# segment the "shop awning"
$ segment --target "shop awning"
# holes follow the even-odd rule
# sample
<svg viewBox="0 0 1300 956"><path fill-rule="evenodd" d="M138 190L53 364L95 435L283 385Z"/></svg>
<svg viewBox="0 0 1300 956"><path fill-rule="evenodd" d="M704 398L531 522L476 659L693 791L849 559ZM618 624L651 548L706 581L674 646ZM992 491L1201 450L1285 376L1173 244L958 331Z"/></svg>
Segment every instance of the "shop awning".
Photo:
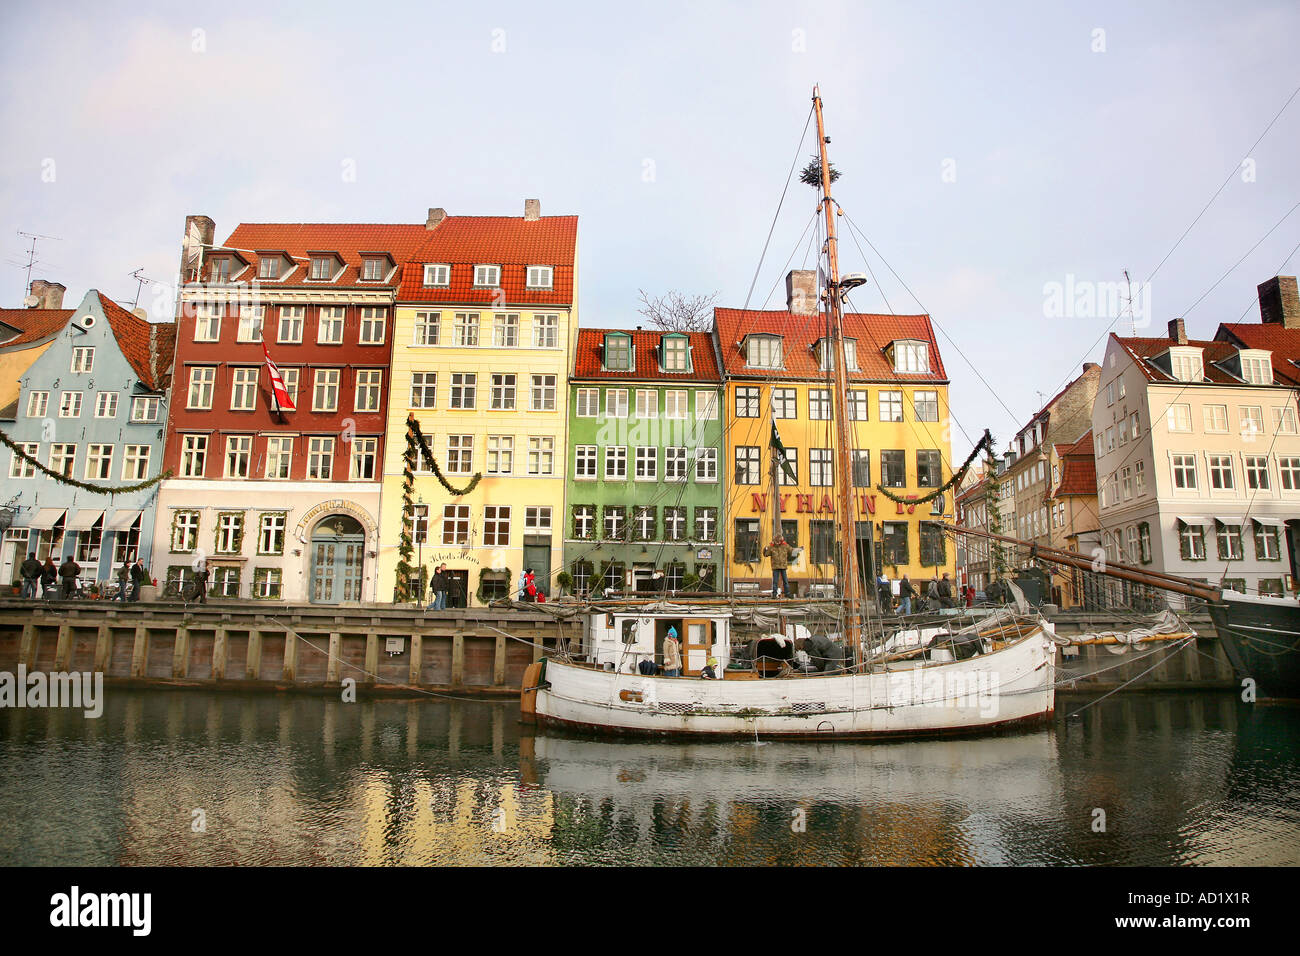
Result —
<svg viewBox="0 0 1300 956"><path fill-rule="evenodd" d="M1283 526L1282 519L1264 516L1253 516L1251 520L1258 524L1266 526L1279 528Z"/></svg>
<svg viewBox="0 0 1300 956"><path fill-rule="evenodd" d="M1190 526L1204 526L1209 523L1206 518L1199 516L1178 516L1176 519L1179 523Z"/></svg>
<svg viewBox="0 0 1300 956"><path fill-rule="evenodd" d="M1242 516L1216 516L1215 520L1218 524L1226 526L1240 526L1243 522Z"/></svg>
<svg viewBox="0 0 1300 956"><path fill-rule="evenodd" d="M114 531L125 531L132 527L142 514L141 510L121 510L114 513L107 525L105 530Z"/></svg>
<svg viewBox="0 0 1300 956"><path fill-rule="evenodd" d="M78 510L67 525L67 530L74 531L81 531L90 530L94 525L98 521L103 518L104 512L101 510Z"/></svg>
<svg viewBox="0 0 1300 956"><path fill-rule="evenodd" d="M30 529L39 530L51 530L65 513L65 509L57 508L43 508L38 510L27 525Z"/></svg>

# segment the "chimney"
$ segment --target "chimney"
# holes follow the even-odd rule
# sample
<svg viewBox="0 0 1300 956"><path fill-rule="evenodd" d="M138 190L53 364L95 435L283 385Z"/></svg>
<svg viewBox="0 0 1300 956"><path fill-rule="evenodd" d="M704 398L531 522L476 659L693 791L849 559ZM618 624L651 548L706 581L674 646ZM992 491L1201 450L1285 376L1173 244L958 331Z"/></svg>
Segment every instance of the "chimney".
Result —
<svg viewBox="0 0 1300 956"><path fill-rule="evenodd" d="M30 293L39 300L32 308L59 310L63 308L63 298L67 288L60 283L43 280L34 280L31 284Z"/></svg>
<svg viewBox="0 0 1300 956"><path fill-rule="evenodd" d="M796 314L810 315L818 313L819 308L816 272L809 270L793 270L788 273L786 281L787 295L787 311Z"/></svg>
<svg viewBox="0 0 1300 956"><path fill-rule="evenodd" d="M426 230L434 230L446 217L445 209L439 207L435 208L429 208L426 223Z"/></svg>
<svg viewBox="0 0 1300 956"><path fill-rule="evenodd" d="M1257 290L1262 322L1278 324L1287 329L1300 329L1300 296L1297 292L1297 280L1295 276L1276 276L1257 286Z"/></svg>
<svg viewBox="0 0 1300 956"><path fill-rule="evenodd" d="M1168 324L1168 337L1170 341L1180 345L1186 345L1188 341L1185 326L1184 318L1177 318L1172 320Z"/></svg>
<svg viewBox="0 0 1300 956"><path fill-rule="evenodd" d="M215 237L215 223L211 218L203 215L191 215L186 217L184 235L182 241L181 284L199 280L205 253L211 248Z"/></svg>
<svg viewBox="0 0 1300 956"><path fill-rule="evenodd" d="M526 199L525 203L524 220L529 221L538 220L540 217L540 200L536 199Z"/></svg>
<svg viewBox="0 0 1300 956"><path fill-rule="evenodd" d="M1100 367L1098 363L1090 362L1083 362L1083 372L1085 375L1091 371Z"/></svg>

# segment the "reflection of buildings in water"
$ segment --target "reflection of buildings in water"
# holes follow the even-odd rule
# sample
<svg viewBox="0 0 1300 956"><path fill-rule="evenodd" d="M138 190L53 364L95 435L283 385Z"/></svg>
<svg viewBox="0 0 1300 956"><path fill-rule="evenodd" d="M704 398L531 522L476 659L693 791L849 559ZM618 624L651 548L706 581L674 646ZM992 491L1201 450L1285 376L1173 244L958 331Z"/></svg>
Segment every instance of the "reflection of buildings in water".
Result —
<svg viewBox="0 0 1300 956"><path fill-rule="evenodd" d="M1215 860L1239 865L1300 866L1300 823L1295 805L1295 795L1300 778L1300 708L1293 704L1235 704L1237 718L1234 750L1228 774L1228 795L1222 806L1213 808L1210 824L1190 845L1196 853L1215 854ZM1230 813L1234 824L1232 830L1224 830Z"/></svg>
<svg viewBox="0 0 1300 956"><path fill-rule="evenodd" d="M692 857L720 864L997 863L1002 834L986 823L971 798L1000 805L998 818L1045 810L1058 793L1055 738L1047 732L1002 737L872 744L848 743L607 742L546 735L520 746L522 779L536 779L556 797L554 844L561 855L594 853L618 863L618 850L638 856L621 862L653 863Z"/></svg>

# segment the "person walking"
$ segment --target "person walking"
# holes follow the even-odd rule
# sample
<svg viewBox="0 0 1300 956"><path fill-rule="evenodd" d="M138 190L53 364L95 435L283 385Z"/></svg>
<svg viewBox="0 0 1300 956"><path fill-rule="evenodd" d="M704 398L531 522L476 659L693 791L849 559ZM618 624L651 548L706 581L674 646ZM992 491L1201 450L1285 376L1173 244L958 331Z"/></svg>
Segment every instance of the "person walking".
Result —
<svg viewBox="0 0 1300 956"><path fill-rule="evenodd" d="M906 573L904 574L900 583L899 596L900 600L899 609L899 615L910 615L912 612L912 599L915 595L915 589Z"/></svg>
<svg viewBox="0 0 1300 956"><path fill-rule="evenodd" d="M137 559L130 569L130 575L132 586L130 602L139 602L142 587L150 581L148 573L144 567L141 559L137 557Z"/></svg>
<svg viewBox="0 0 1300 956"><path fill-rule="evenodd" d="M937 585L938 597L943 608L952 608L956 607L956 602L954 598L952 584L947 573L944 573L942 579Z"/></svg>
<svg viewBox="0 0 1300 956"><path fill-rule="evenodd" d="M790 597L790 591L788 579L788 568L792 549L781 535L777 535L775 539L763 550L763 555L770 558L772 571L772 589L773 597L778 596L778 588L781 597Z"/></svg>
<svg viewBox="0 0 1300 956"><path fill-rule="evenodd" d="M129 596L132 566L125 561L119 568L115 576L118 583L118 591L115 597L115 601L119 603L123 603L127 601Z"/></svg>
<svg viewBox="0 0 1300 956"><path fill-rule="evenodd" d="M59 575L58 568L54 563L51 556L47 555L46 561L41 570L42 599L51 599L54 595Z"/></svg>
<svg viewBox="0 0 1300 956"><path fill-rule="evenodd" d="M81 572L81 568L73 559L70 553L57 571L61 580L61 597L66 600L75 597L77 592L77 577Z"/></svg>
<svg viewBox="0 0 1300 956"><path fill-rule="evenodd" d="M677 637L677 629L671 625L663 642L663 659L664 677L679 677L681 673L681 664L680 647Z"/></svg>
<svg viewBox="0 0 1300 956"><path fill-rule="evenodd" d="M195 571L193 580L197 590L197 602L203 604L207 603L208 582L210 573L207 567L206 562L202 562Z"/></svg>
<svg viewBox="0 0 1300 956"><path fill-rule="evenodd" d="M446 564L441 564L436 568L432 577L430 586L433 598L429 608L435 611L441 611L446 608L447 590Z"/></svg>
<svg viewBox="0 0 1300 956"><path fill-rule="evenodd" d="M891 582L882 570L877 580L878 597L881 613L888 613L892 611L892 589Z"/></svg>
<svg viewBox="0 0 1300 956"><path fill-rule="evenodd" d="M41 577L42 567L33 551L19 568L23 583L20 597L36 599L37 595L37 585Z"/></svg>

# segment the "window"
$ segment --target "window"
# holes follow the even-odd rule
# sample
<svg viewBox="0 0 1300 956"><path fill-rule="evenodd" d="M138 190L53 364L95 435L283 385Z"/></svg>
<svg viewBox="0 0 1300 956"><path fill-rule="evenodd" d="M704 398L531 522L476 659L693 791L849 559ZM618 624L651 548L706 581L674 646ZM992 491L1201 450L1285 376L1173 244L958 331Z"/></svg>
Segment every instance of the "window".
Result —
<svg viewBox="0 0 1300 956"><path fill-rule="evenodd" d="M626 532L626 511L624 506L605 506L604 511L604 538L608 540L622 540Z"/></svg>
<svg viewBox="0 0 1300 956"><path fill-rule="evenodd" d="M274 512L261 514L257 550L257 554L264 555L282 554L284 549L284 542L286 517L284 513Z"/></svg>
<svg viewBox="0 0 1300 956"><path fill-rule="evenodd" d="M1216 523L1217 530L1216 535L1219 560L1239 560L1242 556L1241 525Z"/></svg>
<svg viewBox="0 0 1300 956"><path fill-rule="evenodd" d="M682 446L669 446L664 449L665 465L665 472L664 476L666 481L684 481L688 479L687 458L687 449Z"/></svg>
<svg viewBox="0 0 1300 956"><path fill-rule="evenodd" d="M216 552L224 554L234 554L241 552L243 524L243 512L220 512L217 516L217 527Z"/></svg>
<svg viewBox="0 0 1300 956"><path fill-rule="evenodd" d="M913 394L915 417L917 421L928 422L935 422L939 421L937 391L929 390L915 390Z"/></svg>
<svg viewBox="0 0 1300 956"><path fill-rule="evenodd" d="M341 344L343 340L343 333L345 314L345 307L339 306L322 306L319 311L318 334L317 344Z"/></svg>
<svg viewBox="0 0 1300 956"><path fill-rule="evenodd" d="M881 390L878 398L879 410L879 419L883 422L903 422L903 392L893 390Z"/></svg>
<svg viewBox="0 0 1300 956"><path fill-rule="evenodd" d="M783 359L782 352L782 337L770 335L750 335L745 339L746 355L746 363L749 367L766 368L781 368Z"/></svg>
<svg viewBox="0 0 1300 956"><path fill-rule="evenodd" d="M735 474L734 483L740 485L756 485L760 483L760 449L756 446L738 446L735 450Z"/></svg>
<svg viewBox="0 0 1300 956"><path fill-rule="evenodd" d="M526 276L526 285L530 288L551 288L553 284L553 268L550 266L528 266Z"/></svg>
<svg viewBox="0 0 1300 956"><path fill-rule="evenodd" d="M477 346L479 341L479 333L480 315L476 312L459 312L454 314L454 342L455 346L470 347Z"/></svg>
<svg viewBox="0 0 1300 956"><path fill-rule="evenodd" d="M937 523L924 521L919 523L919 533L920 565L928 567L937 567L946 564L945 539L941 528Z"/></svg>
<svg viewBox="0 0 1300 956"><path fill-rule="evenodd" d="M1249 441L1263 433L1264 424L1262 408L1258 406L1241 406L1240 411L1240 433L1243 439Z"/></svg>
<svg viewBox="0 0 1300 956"><path fill-rule="evenodd" d="M925 449L920 449L916 451L917 467L917 487L939 487L942 483L942 469L941 454L939 450Z"/></svg>
<svg viewBox="0 0 1300 956"><path fill-rule="evenodd" d="M1140 460L1133 463L1135 490L1136 495L1140 496L1145 493L1145 462Z"/></svg>
<svg viewBox="0 0 1300 956"><path fill-rule="evenodd" d="M385 334L387 315L387 309L372 307L363 307L360 312L360 321L359 344L368 345L383 344L385 340Z"/></svg>
<svg viewBox="0 0 1300 956"><path fill-rule="evenodd" d="M528 474L533 475L552 475L554 471L554 436L531 436L529 442Z"/></svg>
<svg viewBox="0 0 1300 956"><path fill-rule="evenodd" d="M618 590L623 586L625 579L625 565L621 563L611 563L607 565L599 585L604 589L609 590Z"/></svg>
<svg viewBox="0 0 1300 956"><path fill-rule="evenodd" d="M118 392L102 392L97 395L95 417L98 418L112 418L116 417L118 401Z"/></svg>
<svg viewBox="0 0 1300 956"><path fill-rule="evenodd" d="M1190 525L1180 520L1180 556L1185 560L1204 560L1206 556L1205 550L1204 531L1203 527L1199 525Z"/></svg>
<svg viewBox="0 0 1300 956"><path fill-rule="evenodd" d="M557 388L557 376L552 374L532 375L530 390L531 410L539 410L552 411L556 410Z"/></svg>
<svg viewBox="0 0 1300 956"><path fill-rule="evenodd" d="M47 414L49 393L48 391L34 391L29 393L27 408L27 416L34 418L43 418ZM136 399L137 403L141 399Z"/></svg>
<svg viewBox="0 0 1300 956"><path fill-rule="evenodd" d="M423 270L423 285L428 286L448 286L450 282L450 266L446 264L425 264Z"/></svg>
<svg viewBox="0 0 1300 956"><path fill-rule="evenodd" d="M315 373L312 411L323 412L333 412L337 410L340 370L336 369L316 369Z"/></svg>
<svg viewBox="0 0 1300 956"><path fill-rule="evenodd" d="M34 478L37 472L34 464L13 453L9 474L9 478ZM37 456L39 449L39 442L34 443L21 443L19 446L25 454L33 458Z"/></svg>
<svg viewBox="0 0 1300 956"><path fill-rule="evenodd" d="M809 520L810 561L814 564L832 564L837 560L838 552L835 530L835 522L826 520Z"/></svg>
<svg viewBox="0 0 1300 956"><path fill-rule="evenodd" d="M277 340L280 344L294 344L302 342L306 307L302 306L281 306Z"/></svg>
<svg viewBox="0 0 1300 956"><path fill-rule="evenodd" d="M61 394L60 412L59 414L61 418L70 418L79 417L82 403L82 393L79 391L66 391Z"/></svg>
<svg viewBox="0 0 1300 956"><path fill-rule="evenodd" d="M511 474L513 467L513 436L503 435L488 435L487 440L487 456L486 473L491 474Z"/></svg>
<svg viewBox="0 0 1300 956"><path fill-rule="evenodd" d="M1167 410L1167 427L1170 432L1191 432L1191 425L1190 406L1186 404L1171 404Z"/></svg>
<svg viewBox="0 0 1300 956"><path fill-rule="evenodd" d="M701 482L716 482L718 475L718 450L714 448L696 448L696 467L695 480Z"/></svg>
<svg viewBox="0 0 1300 956"><path fill-rule="evenodd" d="M718 394L710 391L695 391L696 420L716 420L718 415Z"/></svg>
<svg viewBox="0 0 1300 956"><path fill-rule="evenodd" d="M224 477L229 478L249 478L249 470L252 448L252 436L227 436Z"/></svg>
<svg viewBox="0 0 1300 956"><path fill-rule="evenodd" d="M926 343L917 341L899 341L894 344L894 371L900 373L924 373L929 371L928 348Z"/></svg>
<svg viewBox="0 0 1300 956"><path fill-rule="evenodd" d="M855 449L852 453L852 479L854 487L871 487L870 451Z"/></svg>
<svg viewBox="0 0 1300 956"><path fill-rule="evenodd" d="M191 552L196 548L200 513L196 511L176 511L173 517L171 544L171 552Z"/></svg>
<svg viewBox="0 0 1300 956"><path fill-rule="evenodd" d="M850 421L869 421L869 393L866 389L858 390L848 391L848 413Z"/></svg>
<svg viewBox="0 0 1300 956"><path fill-rule="evenodd" d="M1259 595L1264 596L1283 597L1283 585L1281 579L1275 578L1258 578L1257 588Z"/></svg>
<svg viewBox="0 0 1300 956"><path fill-rule="evenodd" d="M680 420L687 418L688 394L686 390L665 390L664 395L664 418Z"/></svg>
<svg viewBox="0 0 1300 956"><path fill-rule="evenodd" d="M905 450L881 450L881 484L885 487L906 487Z"/></svg>
<svg viewBox="0 0 1300 956"><path fill-rule="evenodd" d="M1190 352L1177 352L1171 349L1170 355L1172 375L1175 379L1186 382L1198 382L1202 380L1203 370L1200 348Z"/></svg>
<svg viewBox="0 0 1300 956"><path fill-rule="evenodd" d="M79 347L73 349L71 372L74 374L81 374L93 372L94 358L94 347Z"/></svg>
<svg viewBox="0 0 1300 956"><path fill-rule="evenodd" d="M667 371L677 371L684 372L690 370L690 362L689 341L685 336L667 335L662 340L663 367Z"/></svg>
<svg viewBox="0 0 1300 956"><path fill-rule="evenodd" d="M329 280L333 277L338 261L331 256L313 256L310 260L310 280Z"/></svg>
<svg viewBox="0 0 1300 956"><path fill-rule="evenodd" d="M779 466L776 471L777 481L778 485L798 485L798 447L786 448L786 460L795 477L792 479L786 474L785 469Z"/></svg>
<svg viewBox="0 0 1300 956"><path fill-rule="evenodd" d="M1132 497L1133 491L1132 469L1130 465L1129 467L1124 467L1121 471L1121 477L1123 500L1128 500Z"/></svg>
<svg viewBox="0 0 1300 956"><path fill-rule="evenodd" d="M450 391L450 409L474 409L476 405L476 373L452 373Z"/></svg>
<svg viewBox="0 0 1300 956"><path fill-rule="evenodd" d="M1151 544L1150 527L1147 522L1142 522L1137 525L1138 536L1139 556L1141 563L1145 564L1152 562L1152 551Z"/></svg>
<svg viewBox="0 0 1300 956"><path fill-rule="evenodd" d="M1248 490L1269 490L1270 486L1267 456L1245 456L1245 471Z"/></svg>
<svg viewBox="0 0 1300 956"><path fill-rule="evenodd" d="M576 417L593 418L599 415L599 388L578 388L575 392Z"/></svg>
<svg viewBox="0 0 1300 956"><path fill-rule="evenodd" d="M1208 460L1209 466L1209 474L1212 490L1226 490L1234 488L1233 462L1231 455L1210 455Z"/></svg>
<svg viewBox="0 0 1300 956"><path fill-rule="evenodd" d="M490 408L494 410L512 410L516 408L516 375L495 373L491 377L491 391Z"/></svg>
<svg viewBox="0 0 1300 956"><path fill-rule="evenodd" d="M386 260L377 258L365 258L363 262L362 274L361 278L365 281L379 281L383 279L388 272Z"/></svg>
<svg viewBox="0 0 1300 956"><path fill-rule="evenodd" d="M1275 526L1269 526L1255 521L1254 526L1254 535L1256 556L1256 560L1280 560L1279 535L1279 529Z"/></svg>
<svg viewBox="0 0 1300 956"><path fill-rule="evenodd" d="M191 409L210 409L212 405L212 398L215 380L216 369L212 367L193 367L190 371L187 407Z"/></svg>
<svg viewBox="0 0 1300 956"><path fill-rule="evenodd" d="M183 435L180 462L180 477L204 477L208 439L207 435Z"/></svg>
<svg viewBox="0 0 1300 956"><path fill-rule="evenodd" d="M217 303L200 303L196 305L195 342L215 342L219 340L221 319L224 309L224 305Z"/></svg>
<svg viewBox="0 0 1300 956"><path fill-rule="evenodd" d="M518 347L519 313L496 313L493 319L493 346L498 347Z"/></svg>
<svg viewBox="0 0 1300 956"><path fill-rule="evenodd" d="M638 389L635 394L636 398L636 418L656 418L658 411L658 393L653 390Z"/></svg>
<svg viewBox="0 0 1300 956"><path fill-rule="evenodd" d="M473 470L473 435L449 435L447 439L447 451L446 460L448 473L463 474L471 474Z"/></svg>
<svg viewBox="0 0 1300 956"><path fill-rule="evenodd" d="M882 563L887 566L898 566L910 564L908 545L908 526L906 522L882 522Z"/></svg>
<svg viewBox="0 0 1300 956"><path fill-rule="evenodd" d="M476 265L474 275L474 286L480 288L497 288L500 284L500 265Z"/></svg>
<svg viewBox="0 0 1300 956"><path fill-rule="evenodd" d="M237 342L244 343L253 343L262 341L265 306L250 306L240 306L239 319L237 330Z"/></svg>
<svg viewBox="0 0 1300 956"><path fill-rule="evenodd" d="M1279 458L1279 468L1281 479L1281 489L1291 491L1300 490L1300 456L1284 456Z"/></svg>
<svg viewBox="0 0 1300 956"><path fill-rule="evenodd" d="M812 448L809 453L810 471L810 484L817 487L832 486L834 478L834 469L831 449L825 448Z"/></svg>
<svg viewBox="0 0 1300 956"><path fill-rule="evenodd" d="M793 388L774 388L772 395L772 414L775 419L795 419L797 415L797 391Z"/></svg>
<svg viewBox="0 0 1300 956"><path fill-rule="evenodd" d="M356 372L354 410L360 412L372 412L380 410L380 399L383 370L374 369L368 370L363 369Z"/></svg>
<svg viewBox="0 0 1300 956"><path fill-rule="evenodd" d="M511 511L511 506L493 506L489 505L484 507L483 532L483 546L509 546Z"/></svg>
<svg viewBox="0 0 1300 956"><path fill-rule="evenodd" d="M470 507L466 505L445 505L442 524L442 543L446 545L468 545L470 541Z"/></svg>
<svg viewBox="0 0 1300 956"><path fill-rule="evenodd" d="M759 417L760 395L758 387L745 386L736 388L735 397L736 408L735 413L737 417Z"/></svg>
<svg viewBox="0 0 1300 956"><path fill-rule="evenodd" d="M760 559L759 532L759 521L755 519L742 519L735 519L735 550L734 561L741 563L757 563Z"/></svg>
<svg viewBox="0 0 1300 956"><path fill-rule="evenodd" d="M282 597L282 568L255 568L251 589L251 595L256 598L276 600Z"/></svg>
<svg viewBox="0 0 1300 956"><path fill-rule="evenodd" d="M1275 432L1289 434L1295 434L1297 430L1297 421L1296 410L1292 405L1273 408L1273 418L1275 425Z"/></svg>
<svg viewBox="0 0 1300 956"><path fill-rule="evenodd" d="M1252 384L1268 385L1272 383L1272 368L1270 359L1266 357L1250 356L1241 353L1242 376L1245 381Z"/></svg>
<svg viewBox="0 0 1300 956"><path fill-rule="evenodd" d="M832 407L830 393L828 389L809 389L809 417L813 420L830 420Z"/></svg>
<svg viewBox="0 0 1300 956"><path fill-rule="evenodd" d="M559 316L555 314L533 314L533 344L535 348L558 348L558 330Z"/></svg>
<svg viewBox="0 0 1300 956"><path fill-rule="evenodd" d="M684 540L686 532L686 508L682 506L665 506L663 510L664 532L664 539L671 541L679 541Z"/></svg>
<svg viewBox="0 0 1300 956"><path fill-rule="evenodd" d="M1172 460L1174 487L1178 489L1193 489L1197 488L1195 456L1190 454L1173 454Z"/></svg>
<svg viewBox="0 0 1300 956"><path fill-rule="evenodd" d="M437 382L437 374L433 372L413 372L412 378L410 404L410 408L436 408Z"/></svg>
<svg viewBox="0 0 1300 956"><path fill-rule="evenodd" d="M264 256L259 259L258 277L264 279L269 279L278 280L280 276L283 260L278 256Z"/></svg>
<svg viewBox="0 0 1300 956"><path fill-rule="evenodd" d="M717 530L717 507L696 507L695 512L695 539L699 541L714 541Z"/></svg>
<svg viewBox="0 0 1300 956"><path fill-rule="evenodd" d="M598 477L597 472L596 445L577 445L574 450L575 470L575 479L594 479Z"/></svg>
<svg viewBox="0 0 1300 956"><path fill-rule="evenodd" d="M1206 405L1203 409L1204 424L1206 432L1221 433L1226 433L1228 429L1227 407L1223 405Z"/></svg>
<svg viewBox="0 0 1300 956"><path fill-rule="evenodd" d="M594 535L594 519L595 510L593 506L587 505L577 505L573 507L574 537L581 539L591 539Z"/></svg>
<svg viewBox="0 0 1300 956"><path fill-rule="evenodd" d="M625 446L607 446L605 452L605 480L625 480L627 476L627 450Z"/></svg>
<svg viewBox="0 0 1300 956"><path fill-rule="evenodd" d="M572 564L572 573L574 590L576 595L586 595L591 588L594 571L592 563L587 561L577 561Z"/></svg>
<svg viewBox="0 0 1300 956"><path fill-rule="evenodd" d="M250 410L255 409L259 368L232 368L231 405L231 410Z"/></svg>
<svg viewBox="0 0 1300 956"><path fill-rule="evenodd" d="M608 389L606 393L606 417L624 418L628 417L629 401L627 389Z"/></svg>
<svg viewBox="0 0 1300 956"><path fill-rule="evenodd" d="M85 480L100 480L112 478L112 471L113 445L93 443L88 445L85 475Z"/></svg>
<svg viewBox="0 0 1300 956"><path fill-rule="evenodd" d="M267 438L266 466L265 477L269 479L288 479L290 475L294 438L285 436L273 436Z"/></svg>
<svg viewBox="0 0 1300 956"><path fill-rule="evenodd" d="M608 370L630 370L632 366L632 343L630 335L615 333L610 333L605 336L604 349L604 367Z"/></svg>
<svg viewBox="0 0 1300 956"><path fill-rule="evenodd" d="M640 541L650 541L655 539L657 523L655 506L642 506L634 507L633 520L633 539Z"/></svg>
<svg viewBox="0 0 1300 956"><path fill-rule="evenodd" d="M310 480L329 480L332 476L332 468L334 453L334 439L330 437L309 437L308 442L308 460L306 477Z"/></svg>
<svg viewBox="0 0 1300 956"><path fill-rule="evenodd" d="M415 314L414 334L413 345L418 346L433 346L439 344L439 338L441 315L441 311L420 311Z"/></svg>
<svg viewBox="0 0 1300 956"><path fill-rule="evenodd" d="M1107 406L1113 405L1115 401L1115 384L1113 382L1107 384L1106 389L1106 402Z"/></svg>
<svg viewBox="0 0 1300 956"><path fill-rule="evenodd" d="M658 449L653 446L638 446L635 451L635 480L657 480Z"/></svg>

